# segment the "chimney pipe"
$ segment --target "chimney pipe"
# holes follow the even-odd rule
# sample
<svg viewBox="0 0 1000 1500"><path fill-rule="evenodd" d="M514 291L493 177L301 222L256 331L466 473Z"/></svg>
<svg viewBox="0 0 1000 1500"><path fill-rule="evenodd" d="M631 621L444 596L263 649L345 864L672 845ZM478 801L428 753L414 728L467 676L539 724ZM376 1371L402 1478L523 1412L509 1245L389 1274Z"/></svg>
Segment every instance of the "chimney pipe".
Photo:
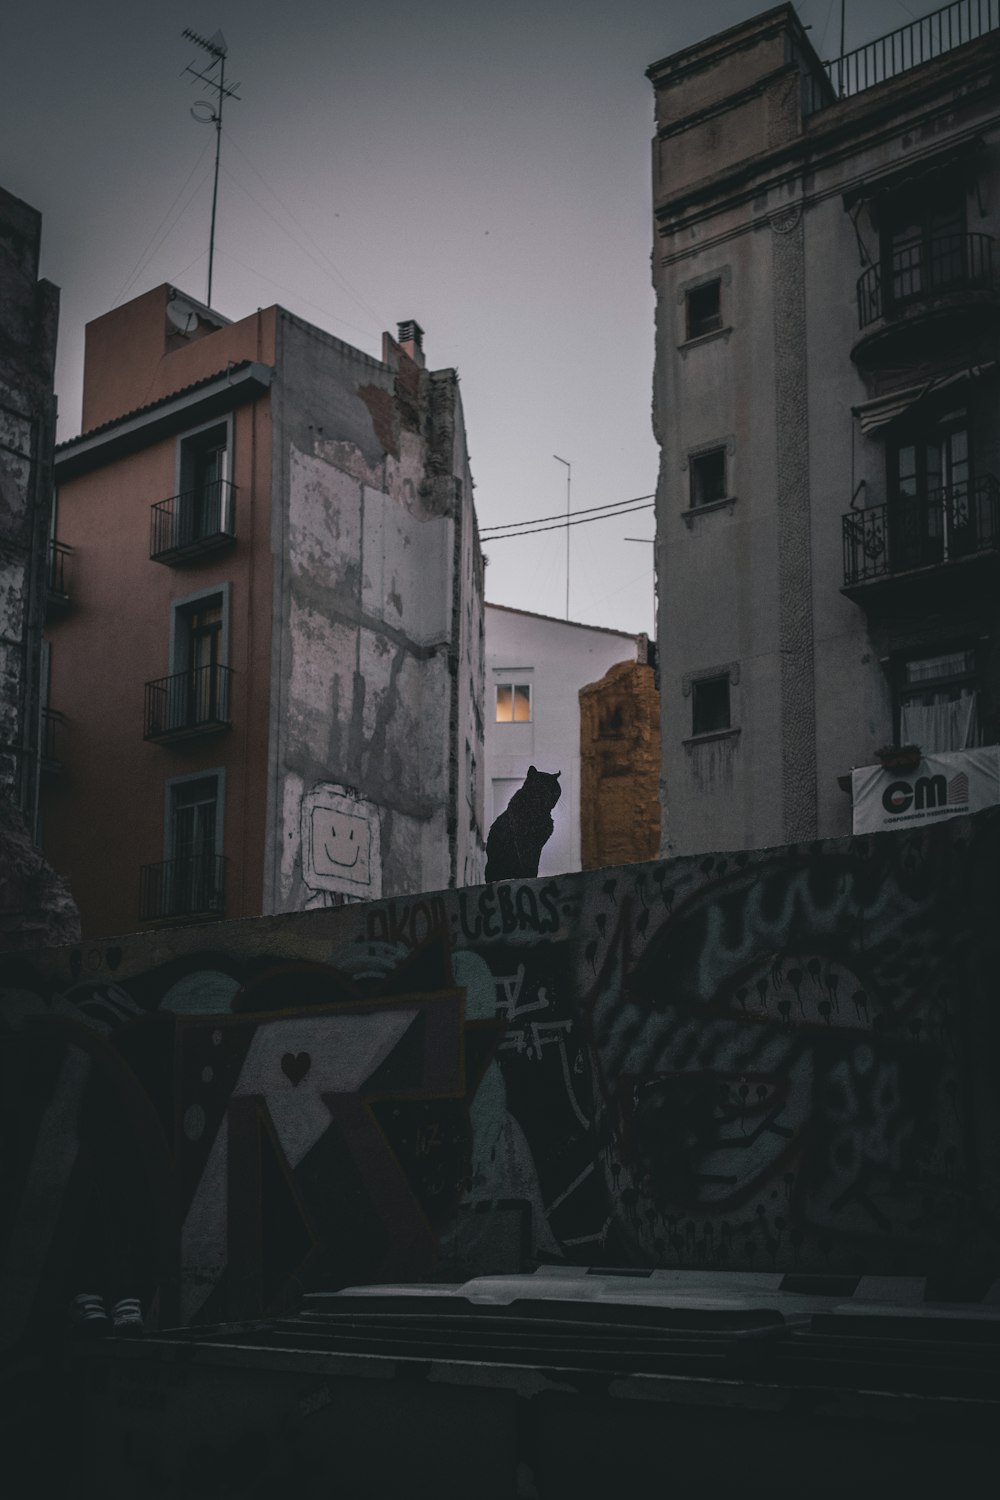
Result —
<svg viewBox="0 0 1000 1500"><path fill-rule="evenodd" d="M425 368L425 359L423 351L423 330L417 322L411 319L397 323L397 341L402 350L421 368Z"/></svg>

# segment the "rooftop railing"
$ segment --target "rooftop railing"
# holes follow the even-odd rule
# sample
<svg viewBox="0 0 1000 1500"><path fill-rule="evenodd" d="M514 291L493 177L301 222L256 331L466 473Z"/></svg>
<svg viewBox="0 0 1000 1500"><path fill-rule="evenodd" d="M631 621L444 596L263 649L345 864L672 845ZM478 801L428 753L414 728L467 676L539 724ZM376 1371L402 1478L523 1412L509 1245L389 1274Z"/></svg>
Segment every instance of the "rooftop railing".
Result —
<svg viewBox="0 0 1000 1500"><path fill-rule="evenodd" d="M813 113L841 98L852 96L895 77L1000 27L1000 0L955 0L950 4L905 25L836 59L821 63L830 87L811 79L813 86L807 93L805 113Z"/></svg>

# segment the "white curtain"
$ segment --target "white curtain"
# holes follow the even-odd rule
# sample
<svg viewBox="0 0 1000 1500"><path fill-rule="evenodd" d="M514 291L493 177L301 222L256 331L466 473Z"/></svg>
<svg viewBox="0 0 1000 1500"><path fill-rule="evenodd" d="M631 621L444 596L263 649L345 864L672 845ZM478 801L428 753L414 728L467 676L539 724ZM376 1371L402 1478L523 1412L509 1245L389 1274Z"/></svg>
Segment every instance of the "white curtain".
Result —
<svg viewBox="0 0 1000 1500"><path fill-rule="evenodd" d="M918 745L926 753L938 753L974 747L978 742L976 693L967 693L955 701L926 704L905 704L901 710L901 743Z"/></svg>

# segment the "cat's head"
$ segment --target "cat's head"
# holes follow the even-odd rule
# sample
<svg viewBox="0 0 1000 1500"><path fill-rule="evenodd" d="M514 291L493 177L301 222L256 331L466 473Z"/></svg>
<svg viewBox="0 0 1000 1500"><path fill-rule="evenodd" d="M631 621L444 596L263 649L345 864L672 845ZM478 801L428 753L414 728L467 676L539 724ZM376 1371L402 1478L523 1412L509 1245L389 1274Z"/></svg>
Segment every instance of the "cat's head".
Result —
<svg viewBox="0 0 1000 1500"><path fill-rule="evenodd" d="M533 803L551 810L561 797L560 772L550 773L540 772L532 765L529 766L524 788Z"/></svg>

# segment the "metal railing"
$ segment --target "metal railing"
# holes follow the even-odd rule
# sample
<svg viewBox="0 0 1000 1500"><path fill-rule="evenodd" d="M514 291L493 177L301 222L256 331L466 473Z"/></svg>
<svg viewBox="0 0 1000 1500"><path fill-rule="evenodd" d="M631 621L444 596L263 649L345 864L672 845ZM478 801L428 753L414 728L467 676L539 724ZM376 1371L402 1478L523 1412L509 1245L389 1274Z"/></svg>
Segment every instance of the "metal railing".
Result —
<svg viewBox="0 0 1000 1500"><path fill-rule="evenodd" d="M1000 27L1000 0L956 0L950 4L905 25L836 59L821 64L829 85L811 78L804 108L806 114L813 113L840 98L851 96L891 79Z"/></svg>
<svg viewBox="0 0 1000 1500"><path fill-rule="evenodd" d="M985 473L970 483L943 488L845 514L842 520L844 583L847 587L917 569L931 567L1000 548L1000 485L995 477Z"/></svg>
<svg viewBox="0 0 1000 1500"><path fill-rule="evenodd" d="M227 726L229 722L230 685L231 669L216 663L145 683L144 739L169 738Z"/></svg>
<svg viewBox="0 0 1000 1500"><path fill-rule="evenodd" d="M150 558L156 560L233 540L235 536L234 517L236 488L229 481L218 480L152 505L151 513Z"/></svg>
<svg viewBox="0 0 1000 1500"><path fill-rule="evenodd" d="M223 916L224 909L226 861L224 856L198 851L171 860L140 867L140 921L155 921L190 916Z"/></svg>
<svg viewBox="0 0 1000 1500"><path fill-rule="evenodd" d="M61 599L68 599L67 574L67 563L73 550L66 544L51 539L49 543L47 579L47 586L49 593Z"/></svg>
<svg viewBox="0 0 1000 1500"><path fill-rule="evenodd" d="M858 278L857 287L859 325L862 330L883 317L889 316L915 302L958 290L987 290L995 287L992 237L981 233L952 233L928 237L896 249L884 263L871 266Z"/></svg>

